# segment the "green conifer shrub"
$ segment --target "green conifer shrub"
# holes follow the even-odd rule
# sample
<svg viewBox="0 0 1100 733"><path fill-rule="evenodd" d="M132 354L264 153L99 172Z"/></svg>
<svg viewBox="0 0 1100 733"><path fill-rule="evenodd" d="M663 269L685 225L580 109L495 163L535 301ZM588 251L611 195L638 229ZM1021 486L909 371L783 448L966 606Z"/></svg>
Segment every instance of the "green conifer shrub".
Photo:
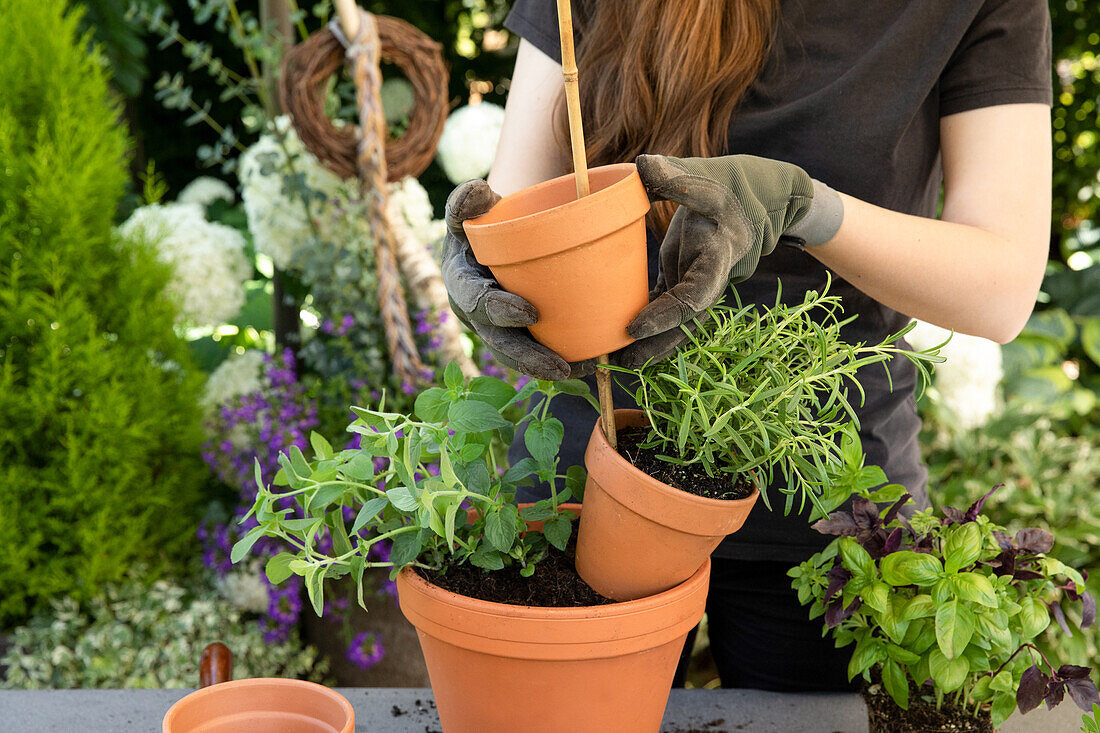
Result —
<svg viewBox="0 0 1100 733"><path fill-rule="evenodd" d="M8 0L0 24L0 266L0 628L23 617L47 599L64 595L86 598L140 560L156 570L190 550L204 477L198 458L201 418L198 406L199 376L191 367L186 345L173 333L174 308L163 295L167 274L148 249L116 240L111 224L126 182L127 139L99 57L78 30L79 13L66 11L65 0Z"/></svg>

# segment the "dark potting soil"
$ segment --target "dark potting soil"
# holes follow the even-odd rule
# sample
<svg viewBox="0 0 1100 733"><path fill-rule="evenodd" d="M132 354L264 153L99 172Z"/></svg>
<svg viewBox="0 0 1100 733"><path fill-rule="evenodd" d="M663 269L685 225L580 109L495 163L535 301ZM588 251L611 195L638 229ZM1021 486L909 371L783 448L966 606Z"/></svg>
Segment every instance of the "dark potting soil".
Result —
<svg viewBox="0 0 1100 733"><path fill-rule="evenodd" d="M909 710L901 710L880 683L865 685L861 693L868 707L869 733L994 733L988 709L982 709L976 718L971 712L945 703L942 708L937 709L934 697L929 693L926 697L910 680Z"/></svg>
<svg viewBox="0 0 1100 733"><path fill-rule="evenodd" d="M738 476L732 487L729 474L710 476L700 464L677 465L657 458L663 453L671 453L666 449L641 448L641 444L645 442L649 433L648 427L628 427L617 431L618 452L640 470L652 477L672 487L701 497L724 500L742 499L752 494L753 486L742 476ZM674 455L677 459L683 456Z"/></svg>
<svg viewBox="0 0 1100 733"><path fill-rule="evenodd" d="M532 577L521 577L517 564L490 573L469 564L448 567L441 571L417 569L418 573L432 584L461 595L482 600L512 605L547 607L578 607L610 604L615 602L594 591L575 571L571 544L565 553L551 546L546 556L536 564Z"/></svg>

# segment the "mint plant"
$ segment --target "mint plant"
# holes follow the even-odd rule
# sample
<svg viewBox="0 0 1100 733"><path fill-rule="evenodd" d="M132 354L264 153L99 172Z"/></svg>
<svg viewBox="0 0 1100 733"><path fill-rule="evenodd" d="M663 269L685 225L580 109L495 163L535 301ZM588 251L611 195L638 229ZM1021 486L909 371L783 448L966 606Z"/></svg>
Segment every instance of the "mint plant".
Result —
<svg viewBox="0 0 1100 733"><path fill-rule="evenodd" d="M969 710L990 709L993 725L998 727L1016 708L1025 713L1044 701L1052 708L1068 693L1086 712L1100 699L1086 667L1052 665L1031 641L1050 626L1052 615L1061 615L1062 602L1081 602L1082 628L1095 621L1096 604L1084 588L1084 577L1076 570L1047 555L1054 543L1054 535L1039 529L1023 529L1013 537L980 513L995 488L964 511L945 506L941 518L926 510L907 519L898 512L909 497L904 495L885 509L879 509L877 491L858 491L850 511L836 511L814 525L821 533L838 536L826 549L789 571L801 602L810 605L811 618L823 617L838 646L854 645L848 671L850 680L860 675L870 683L873 669L894 701L905 710L910 704L910 680L920 687L928 685L938 707L947 702Z"/></svg>
<svg viewBox="0 0 1100 733"><path fill-rule="evenodd" d="M650 418L651 432L642 447L664 451L658 457L673 464L700 464L710 476L729 474L733 484L739 475L757 474L766 506L772 508L764 487L778 474L783 477L784 513L790 513L797 498L800 514L809 500L819 518L848 498L855 488L838 481L837 471L842 461L841 436L852 438L860 425L848 393L851 387L863 398L856 370L901 356L913 363L926 383L930 364L943 361L936 348L923 352L911 351L896 343L912 328L912 324L875 345L845 343L840 330L856 317L842 318L841 297L828 294L829 282L821 292L808 291L800 304L789 306L781 303L781 291L772 306L760 309L752 305L719 306L711 309L706 322L698 322L685 343L668 359L648 363L637 370L616 369L638 377L636 400Z"/></svg>
<svg viewBox="0 0 1100 733"><path fill-rule="evenodd" d="M490 572L517 563L526 577L551 546L565 550L576 515L561 506L571 498L582 498L585 470L577 465L560 475L558 453L564 434L563 423L548 414L550 402L558 394L579 395L597 405L583 381L531 381L519 389L495 377L482 376L466 382L455 362L445 369L444 386L427 389L417 397L413 415L353 407L357 419L347 428L360 436L359 448L336 451L316 432L311 437L314 459L309 462L296 446L279 455L280 468L271 487L264 484L257 470L258 496L246 518L255 514L258 525L237 542L230 555L234 563L242 560L261 537L278 537L296 550L272 556L265 567L269 580L277 585L292 575L303 576L312 605L319 615L323 607L323 580L351 575L357 579L362 604L362 577L368 567L391 567L391 578L407 565L437 571L466 562ZM550 497L521 510L514 501L517 487L534 478L551 486ZM523 439L531 456L509 467L502 464L503 451L526 423ZM376 545L390 543L388 559L378 559ZM526 529L526 521L543 522L541 530ZM541 393L526 410L519 407Z"/></svg>

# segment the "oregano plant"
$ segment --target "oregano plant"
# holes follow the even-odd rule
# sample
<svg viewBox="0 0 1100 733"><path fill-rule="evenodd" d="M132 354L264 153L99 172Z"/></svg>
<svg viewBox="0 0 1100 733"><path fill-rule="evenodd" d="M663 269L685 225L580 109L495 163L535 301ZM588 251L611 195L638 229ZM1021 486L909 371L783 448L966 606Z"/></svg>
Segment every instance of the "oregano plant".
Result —
<svg viewBox="0 0 1100 733"><path fill-rule="evenodd" d="M259 523L232 548L232 561L242 560L260 537L278 537L296 550L271 557L267 565L268 580L277 584L294 574L302 576L315 611L322 612L324 579L353 575L361 589L366 568L391 567L391 578L408 565L437 571L465 563L490 571L518 564L521 574L529 577L550 546L565 550L576 515L561 506L571 498L581 499L586 474L579 465L559 474L558 454L564 431L561 421L549 415L549 404L558 393L581 396L596 404L586 384L579 381L532 381L520 388L488 375L466 381L456 363L445 368L444 386L427 389L416 398L413 415L353 407L356 418L347 429L358 436L359 447L337 451L319 434L311 435L312 461L294 447L279 457L281 468L270 487L262 484L250 513ZM515 501L516 489L531 479L550 485L550 497L520 509ZM508 467L502 460L521 425L529 456ZM380 543L390 543L388 559L382 560L371 549ZM527 530L527 521L542 522L541 530Z"/></svg>
<svg viewBox="0 0 1100 733"><path fill-rule="evenodd" d="M1047 555L1055 540L1046 530L1024 529L1012 536L980 513L995 488L965 511L946 506L938 517L931 511L917 512L908 520L898 511L909 498L906 494L884 509L875 503L882 500L875 490L857 492L850 511L837 511L813 525L819 532L837 536L826 549L789 571L801 602L810 606L811 618L822 617L838 646L854 645L848 669L849 678L878 679L899 707L909 709L911 681L941 707L945 702L976 712L987 709L997 727L1017 708L1024 714L1045 701L1050 708L1061 702L1066 693L1087 712L1100 700L1087 667L1051 664L1033 642L1062 612L1061 603L1081 602L1082 628L1093 623L1097 609L1080 572Z"/></svg>
<svg viewBox="0 0 1100 733"><path fill-rule="evenodd" d="M732 487L738 476L756 476L766 505L772 508L765 489L779 475L787 514L797 505L800 514L810 501L815 519L845 501L856 488L837 473L843 463L861 463L842 455L841 437L848 436L848 453L861 450L853 439L860 424L852 403L864 396L856 376L857 370L901 357L915 365L924 384L928 379L930 365L943 361L938 347L922 352L909 350L899 343L913 324L874 345L846 343L840 332L855 316L843 317L841 297L827 294L831 279L821 291L807 291L801 303L784 305L781 290L768 308L740 304L714 307L688 331L688 340L668 359L650 362L636 370L616 369L637 378L636 400L650 419L650 433L642 447L659 450L659 459L675 464L699 464L710 476L729 475Z"/></svg>

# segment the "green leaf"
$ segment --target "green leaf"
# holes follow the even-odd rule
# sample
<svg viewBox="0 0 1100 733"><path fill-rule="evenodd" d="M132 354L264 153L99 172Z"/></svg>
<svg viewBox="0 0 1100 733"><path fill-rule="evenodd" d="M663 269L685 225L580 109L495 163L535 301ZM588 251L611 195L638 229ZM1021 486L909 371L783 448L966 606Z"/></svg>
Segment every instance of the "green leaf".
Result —
<svg viewBox="0 0 1100 733"><path fill-rule="evenodd" d="M459 389L464 384L464 377L460 367L457 362L451 361L446 366L444 372L444 384L451 389Z"/></svg>
<svg viewBox="0 0 1100 733"><path fill-rule="evenodd" d="M876 575L874 561L866 550L850 537L842 537L839 544L839 549L844 567L857 576L865 579Z"/></svg>
<svg viewBox="0 0 1100 733"><path fill-rule="evenodd" d="M987 701L993 697L994 691L990 689L990 685L992 678L988 675L982 675L971 688L969 692L969 697L973 700L979 702Z"/></svg>
<svg viewBox="0 0 1100 733"><path fill-rule="evenodd" d="M477 548L469 557L470 563L477 567L490 571L503 569L504 565L504 561L501 553L491 548L488 544L482 543Z"/></svg>
<svg viewBox="0 0 1100 733"><path fill-rule="evenodd" d="M961 599L971 602L978 603L991 608L995 608L999 605L994 588L988 577L974 572L963 572L952 579L956 592Z"/></svg>
<svg viewBox="0 0 1100 733"><path fill-rule="evenodd" d="M944 546L945 562L945 571L950 574L954 574L976 562L980 556L982 545L982 536L981 531L976 523L971 522L955 526L948 530Z"/></svg>
<svg viewBox="0 0 1100 733"><path fill-rule="evenodd" d="M1026 641L1033 638L1046 629L1050 622L1050 616L1048 608L1044 602L1038 598L1029 596L1020 600L1021 609L1017 617L1021 625L1021 640Z"/></svg>
<svg viewBox="0 0 1100 733"><path fill-rule="evenodd" d="M307 509L307 513L313 515L322 513L326 508L347 491L347 486L338 484L319 487L309 498Z"/></svg>
<svg viewBox="0 0 1100 733"><path fill-rule="evenodd" d="M879 613L883 613L887 612L889 605L889 595L890 589L888 585L881 581L874 581L863 589L860 593L860 596L866 605Z"/></svg>
<svg viewBox="0 0 1100 733"><path fill-rule="evenodd" d="M559 516L545 522L543 526L543 533L546 537L548 542L558 549L564 551L568 542L572 529L572 524L567 518Z"/></svg>
<svg viewBox="0 0 1100 733"><path fill-rule="evenodd" d="M517 536L515 515L505 509L487 514L485 528L485 538L493 547L501 552L510 552Z"/></svg>
<svg viewBox="0 0 1100 733"><path fill-rule="evenodd" d="M890 660L882 664L882 680L885 688L900 708L908 711L909 693L909 687L905 672L897 662Z"/></svg>
<svg viewBox="0 0 1100 733"><path fill-rule="evenodd" d="M444 518L444 535L449 548L453 551L455 542L455 526L457 513L460 508L461 501L460 497L456 497L447 507Z"/></svg>
<svg viewBox="0 0 1100 733"><path fill-rule="evenodd" d="M885 651L879 642L868 633L857 644L848 665L848 677L849 681L866 671L885 658Z"/></svg>
<svg viewBox="0 0 1100 733"><path fill-rule="evenodd" d="M448 397L448 390L440 387L432 387L420 393L415 400L414 407L415 416L424 423L441 423L447 416L449 404Z"/></svg>
<svg viewBox="0 0 1100 733"><path fill-rule="evenodd" d="M900 620L905 621L910 621L915 619L934 616L935 612L935 605L931 597L926 594L919 594L910 599L906 604L899 616Z"/></svg>
<svg viewBox="0 0 1100 733"><path fill-rule="evenodd" d="M544 421L531 421L524 433L524 439L525 445L537 463L541 466L547 466L552 465L557 456L564 434L564 427L560 420L553 418L548 418Z"/></svg>
<svg viewBox="0 0 1100 733"><path fill-rule="evenodd" d="M568 468L566 472L566 486L569 490L572 496L578 501L583 501L584 493L587 481L587 473L584 467L580 465L573 465Z"/></svg>
<svg viewBox="0 0 1100 733"><path fill-rule="evenodd" d="M488 467L483 461L478 461L470 464L466 467L465 486L469 492L484 496L488 496L491 483Z"/></svg>
<svg viewBox="0 0 1100 733"><path fill-rule="evenodd" d="M938 558L932 555L905 550L893 553L883 558L880 563L883 579L892 586L914 585L923 586L931 585L943 573L943 568Z"/></svg>
<svg viewBox="0 0 1100 733"><path fill-rule="evenodd" d="M393 506L399 510L405 512L410 512L416 510L419 505L417 498L412 493L408 487L400 486L386 491L386 497Z"/></svg>
<svg viewBox="0 0 1100 733"><path fill-rule="evenodd" d="M293 467L295 473L300 477L307 478L312 475L312 471L309 465L301 451L296 445L291 445L287 452L291 466Z"/></svg>
<svg viewBox="0 0 1100 733"><path fill-rule="evenodd" d="M528 521L547 521L555 516L554 510L550 500L541 500L520 510L520 515L523 520Z"/></svg>
<svg viewBox="0 0 1100 733"><path fill-rule="evenodd" d="M599 402L592 394L591 390L587 383L580 380L564 380L555 383L554 387L556 391L566 394L583 398L598 412L600 409Z"/></svg>
<svg viewBox="0 0 1100 733"><path fill-rule="evenodd" d="M370 522L377 517L382 510L390 503L388 496L372 498L363 504L356 517L351 530L351 534L356 534Z"/></svg>
<svg viewBox="0 0 1100 733"><path fill-rule="evenodd" d="M373 457L365 453L356 453L347 463L340 467L340 471L347 478L357 481L365 481L374 477L375 473L374 462Z"/></svg>
<svg viewBox="0 0 1100 733"><path fill-rule="evenodd" d="M954 659L950 659L937 648L932 650L929 655L929 672L937 687L944 693L952 692L961 687L969 671L969 662L964 655Z"/></svg>
<svg viewBox="0 0 1100 733"><path fill-rule="evenodd" d="M950 599L937 609L935 619L936 637L939 648L948 659L955 659L961 655L972 638L975 630L975 618L973 612L962 602L957 599Z"/></svg>
<svg viewBox="0 0 1100 733"><path fill-rule="evenodd" d="M507 484L513 484L529 476L537 473L538 469L537 465L534 459L530 457L525 457L514 464L507 469L502 477L502 481Z"/></svg>
<svg viewBox="0 0 1100 733"><path fill-rule="evenodd" d="M249 552L253 546L263 535L263 528L258 526L252 529L243 537L235 543L231 550L231 562L235 564L241 561Z"/></svg>
<svg viewBox="0 0 1100 733"><path fill-rule="evenodd" d="M419 531L407 531L397 535L393 538L390 559L396 569L414 562L421 552L422 545Z"/></svg>
<svg viewBox="0 0 1100 733"><path fill-rule="evenodd" d="M274 585L278 585L294 574L290 567L290 562L296 559L296 555L288 552L282 552L269 558L265 567L265 573L270 583Z"/></svg>
<svg viewBox="0 0 1100 733"><path fill-rule="evenodd" d="M322 615L324 602L323 597L323 587L324 573L320 566L313 565L306 571L305 580L306 590L314 611L319 618Z"/></svg>
<svg viewBox="0 0 1100 733"><path fill-rule="evenodd" d="M320 460L326 460L333 458L333 450L331 444L320 434L315 431L311 431L310 438L310 442L316 458Z"/></svg>
<svg viewBox="0 0 1100 733"><path fill-rule="evenodd" d="M448 411L448 424L450 428L458 432L467 433L474 433L497 429L511 425L495 408L485 402L474 400L459 400L450 404Z"/></svg>
<svg viewBox="0 0 1100 733"><path fill-rule="evenodd" d="M471 381L468 398L488 403L496 410L503 409L516 394L515 387L497 378L488 376L480 376Z"/></svg>
<svg viewBox="0 0 1100 733"><path fill-rule="evenodd" d="M1001 692L995 696L991 711L991 721L995 729L1004 724L1016 709L1016 699L1014 694Z"/></svg>

